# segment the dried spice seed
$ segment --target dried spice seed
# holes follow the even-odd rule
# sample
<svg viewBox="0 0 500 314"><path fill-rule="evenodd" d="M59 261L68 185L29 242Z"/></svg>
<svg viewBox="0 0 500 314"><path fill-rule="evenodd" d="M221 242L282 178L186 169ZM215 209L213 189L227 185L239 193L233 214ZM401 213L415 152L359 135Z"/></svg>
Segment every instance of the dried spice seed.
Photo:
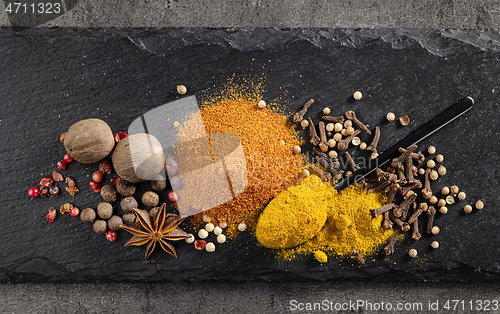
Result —
<svg viewBox="0 0 500 314"><path fill-rule="evenodd" d="M446 206L442 206L441 208L440 206L439 212L442 214L446 214L448 212L448 208Z"/></svg>
<svg viewBox="0 0 500 314"><path fill-rule="evenodd" d="M267 105L265 101L264 100L260 100L257 105L259 109L265 109Z"/></svg>
<svg viewBox="0 0 500 314"><path fill-rule="evenodd" d="M101 202L97 207L97 212L99 217L105 220L110 219L113 214L113 206L109 203L105 202Z"/></svg>
<svg viewBox="0 0 500 314"><path fill-rule="evenodd" d="M338 153L334 150L331 150L328 154L329 157L332 158L336 158L338 157Z"/></svg>
<svg viewBox="0 0 500 314"><path fill-rule="evenodd" d="M355 93L354 91L353 98L356 100L360 100L362 97L363 96L361 92L357 91Z"/></svg>
<svg viewBox="0 0 500 314"><path fill-rule="evenodd" d="M440 163L444 161L444 156L440 154L435 157L436 161L436 162Z"/></svg>
<svg viewBox="0 0 500 314"><path fill-rule="evenodd" d="M103 179L103 174L99 171L97 171L93 173L92 176L93 181L98 183L102 181Z"/></svg>
<svg viewBox="0 0 500 314"><path fill-rule="evenodd" d="M441 229L437 226L433 226L431 230L431 233L435 235L439 234L440 230Z"/></svg>
<svg viewBox="0 0 500 314"><path fill-rule="evenodd" d="M437 171L433 170L431 171L429 176L431 180L437 180L439 177L439 175Z"/></svg>
<svg viewBox="0 0 500 314"><path fill-rule="evenodd" d="M205 248L207 252L213 252L215 251L215 247L214 243L210 242L206 244Z"/></svg>
<svg viewBox="0 0 500 314"><path fill-rule="evenodd" d="M65 132L66 133L62 133L60 136L60 140L63 144L67 133Z"/></svg>
<svg viewBox="0 0 500 314"><path fill-rule="evenodd" d="M300 154L301 154L301 147L297 145L293 147L293 153L297 155Z"/></svg>
<svg viewBox="0 0 500 314"><path fill-rule="evenodd" d="M218 226L216 226L213 230L214 234L216 235L220 235L222 232L222 228Z"/></svg>
<svg viewBox="0 0 500 314"><path fill-rule="evenodd" d="M48 188L48 195L51 196L56 196L59 192L59 188L55 185L54 185Z"/></svg>
<svg viewBox="0 0 500 314"><path fill-rule="evenodd" d="M322 112L323 112L324 115L329 115L331 112L330 108L326 107L325 107Z"/></svg>
<svg viewBox="0 0 500 314"><path fill-rule="evenodd" d="M186 239L185 238L186 243L193 243L195 240L195 238L193 234L188 234L190 237Z"/></svg>
<svg viewBox="0 0 500 314"><path fill-rule="evenodd" d="M63 175L55 171L53 171L52 174L54 181L60 182L64 180Z"/></svg>
<svg viewBox="0 0 500 314"><path fill-rule="evenodd" d="M39 189L37 187L33 187L29 189L28 194L30 197L34 197L33 198L38 196L39 194Z"/></svg>
<svg viewBox="0 0 500 314"><path fill-rule="evenodd" d="M115 241L117 238L117 233L115 231L111 230L109 230L106 234L106 239L109 241Z"/></svg>
<svg viewBox="0 0 500 314"><path fill-rule="evenodd" d="M431 246L433 249L437 249L439 246L439 242L437 241L433 241L431 244Z"/></svg>
<svg viewBox="0 0 500 314"><path fill-rule="evenodd" d="M107 202L111 203L115 201L116 201L118 195L116 189L114 185L109 184L104 186L103 186L100 192L101 193L101 197Z"/></svg>
<svg viewBox="0 0 500 314"><path fill-rule="evenodd" d="M472 206L470 205L466 205L465 207L464 205L464 210L465 214L468 214L472 212Z"/></svg>
<svg viewBox="0 0 500 314"><path fill-rule="evenodd" d="M101 188L101 185L100 187L99 183L93 181L89 183L89 187L95 192L97 193L100 192Z"/></svg>
<svg viewBox="0 0 500 314"><path fill-rule="evenodd" d="M400 116L399 121L402 126L407 126L410 122L410 118L406 115L406 116L401 117Z"/></svg>
<svg viewBox="0 0 500 314"><path fill-rule="evenodd" d="M205 230L209 232L213 232L215 227L214 226L212 223L207 223L205 226Z"/></svg>
<svg viewBox="0 0 500 314"><path fill-rule="evenodd" d="M96 220L95 222L94 220L93 227L94 231L99 234L105 234L107 231L108 230L106 221L102 220Z"/></svg>
<svg viewBox="0 0 500 314"><path fill-rule="evenodd" d="M182 85L177 85L177 92L182 95L185 94L186 94L187 90L186 86Z"/></svg>
<svg viewBox="0 0 500 314"><path fill-rule="evenodd" d="M171 191L168 193L168 197L170 201L175 202L178 200L178 196L177 193L173 192L175 191Z"/></svg>
<svg viewBox="0 0 500 314"><path fill-rule="evenodd" d="M52 184L54 180L50 178L47 177L43 178L40 182L40 186L45 187L50 187Z"/></svg>
<svg viewBox="0 0 500 314"><path fill-rule="evenodd" d="M118 132L115 136L115 141L116 143L120 142L123 138L128 137L128 134L124 132Z"/></svg>
<svg viewBox="0 0 500 314"><path fill-rule="evenodd" d="M431 155L436 153L436 148L433 146L429 146L427 152L428 150L429 155L430 153Z"/></svg>
<svg viewBox="0 0 500 314"><path fill-rule="evenodd" d="M223 234L219 234L217 237L217 241L218 243L222 243L226 242L226 236Z"/></svg>
<svg viewBox="0 0 500 314"><path fill-rule="evenodd" d="M451 205L451 204L455 203L455 200L453 196L451 195L447 195L445 199L447 204Z"/></svg>
<svg viewBox="0 0 500 314"><path fill-rule="evenodd" d="M483 209L484 207L484 203L480 200L478 200L475 205L476 208L479 209Z"/></svg>
<svg viewBox="0 0 500 314"><path fill-rule="evenodd" d="M454 196L456 196L459 192L459 187L454 185L455 186L451 186L450 191L450 193Z"/></svg>
<svg viewBox="0 0 500 314"><path fill-rule="evenodd" d="M415 258L417 255L418 254L416 249L410 249L408 253L411 258Z"/></svg>
<svg viewBox="0 0 500 314"><path fill-rule="evenodd" d="M67 203L63 204L60 208L60 213L64 215L65 213L70 212L71 212L71 211L74 207L73 205L69 203Z"/></svg>
<svg viewBox="0 0 500 314"><path fill-rule="evenodd" d="M107 161L102 161L100 165L99 166L99 172L104 175L105 174L110 174L111 172L111 166L109 162Z"/></svg>
<svg viewBox="0 0 500 314"><path fill-rule="evenodd" d="M96 214L93 208L87 208L82 211L80 216L81 220L85 223L93 223L96 217Z"/></svg>
<svg viewBox="0 0 500 314"><path fill-rule="evenodd" d="M386 119L389 121L394 121L395 119L396 118L394 113L390 112L388 114L387 112Z"/></svg>
<svg viewBox="0 0 500 314"><path fill-rule="evenodd" d="M70 163L74 160L73 159L68 153L66 153L63 158L63 159L66 163Z"/></svg>
<svg viewBox="0 0 500 314"><path fill-rule="evenodd" d="M342 131L343 127L343 125L342 124L337 122L338 123L335 123L334 127L334 131L337 132L337 133Z"/></svg>
<svg viewBox="0 0 500 314"><path fill-rule="evenodd" d="M53 222L57 214L57 212L54 207L50 207L52 208L49 211L49 212L46 217L47 222Z"/></svg>
<svg viewBox="0 0 500 314"><path fill-rule="evenodd" d="M206 241L202 240L196 240L195 242L194 240L194 245L196 249L201 250L203 250L204 249L206 245Z"/></svg>
<svg viewBox="0 0 500 314"><path fill-rule="evenodd" d="M328 123L325 128L327 130L325 131L332 132L334 131L334 123Z"/></svg>
<svg viewBox="0 0 500 314"><path fill-rule="evenodd" d="M436 165L435 161L431 159L431 161L430 159L427 163L427 167L429 168L432 168L436 166Z"/></svg>
<svg viewBox="0 0 500 314"><path fill-rule="evenodd" d="M466 196L465 192L461 191L463 192L459 192L457 196L457 198L460 200L458 201L463 201L466 197Z"/></svg>
<svg viewBox="0 0 500 314"><path fill-rule="evenodd" d="M300 122L300 123L303 128L307 128L309 125L309 121L305 119Z"/></svg>
<svg viewBox="0 0 500 314"><path fill-rule="evenodd" d="M241 232L243 232L247 229L247 225L244 223L240 223L238 226L238 230Z"/></svg>
<svg viewBox="0 0 500 314"><path fill-rule="evenodd" d="M73 209L71 209L70 214L71 216L76 217L79 215L79 209L77 207L73 207Z"/></svg>
<svg viewBox="0 0 500 314"><path fill-rule="evenodd" d="M441 165L438 169L437 171L440 176L444 176L447 172L447 171L445 167Z"/></svg>
<svg viewBox="0 0 500 314"><path fill-rule="evenodd" d="M61 170L65 170L66 168L66 162L64 160L60 160L57 164L58 169Z"/></svg>
<svg viewBox="0 0 500 314"><path fill-rule="evenodd" d="M198 236L200 239L204 239L208 237L209 234L207 230L203 229L200 229L198 232Z"/></svg>
<svg viewBox="0 0 500 314"><path fill-rule="evenodd" d="M366 150L367 148L367 144L365 142L361 142L359 146L361 150Z"/></svg>
<svg viewBox="0 0 500 314"><path fill-rule="evenodd" d="M158 205L159 201L159 197L157 193L150 191L148 191L144 193L141 199L142 203L146 206L150 208L152 208Z"/></svg>
<svg viewBox="0 0 500 314"><path fill-rule="evenodd" d="M441 190L441 194L444 195L448 195L450 193L450 189L447 187L443 187Z"/></svg>
<svg viewBox="0 0 500 314"><path fill-rule="evenodd" d="M418 171L419 176L420 175L424 175L425 173L425 169L424 168L420 168Z"/></svg>
<svg viewBox="0 0 500 314"><path fill-rule="evenodd" d="M72 178L68 177L66 177L65 182L68 188L74 188L76 184L75 183L75 182Z"/></svg>

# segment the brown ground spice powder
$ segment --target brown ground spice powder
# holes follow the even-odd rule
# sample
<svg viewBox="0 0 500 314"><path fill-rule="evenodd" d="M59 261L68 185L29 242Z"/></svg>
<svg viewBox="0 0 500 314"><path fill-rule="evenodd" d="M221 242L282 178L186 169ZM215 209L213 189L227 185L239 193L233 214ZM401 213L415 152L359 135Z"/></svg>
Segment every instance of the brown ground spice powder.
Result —
<svg viewBox="0 0 500 314"><path fill-rule="evenodd" d="M207 134L214 133L229 133L237 135L240 139L245 157L248 179L248 185L243 192L228 202L199 214L192 216L193 225L197 228L203 223L203 215L207 215L215 224L224 222L228 224L228 234L235 234L239 223L244 222L251 230L255 228L258 218L264 207L270 200L288 187L296 184L299 170L303 165L302 156L293 154L293 147L300 144L297 130L288 123L285 115L278 113L279 105L273 104L264 110L257 108L257 102L261 99L259 95L252 94L248 97L233 94L225 99L221 97L202 107L201 116ZM193 125L199 125L199 118L189 119L179 127L178 140L193 138ZM210 178L193 176L183 179L184 187L180 192L195 195L199 191L189 190L190 180L210 180ZM178 160L183 160L179 165L179 172L199 167L190 163L190 159L179 156L173 156Z"/></svg>

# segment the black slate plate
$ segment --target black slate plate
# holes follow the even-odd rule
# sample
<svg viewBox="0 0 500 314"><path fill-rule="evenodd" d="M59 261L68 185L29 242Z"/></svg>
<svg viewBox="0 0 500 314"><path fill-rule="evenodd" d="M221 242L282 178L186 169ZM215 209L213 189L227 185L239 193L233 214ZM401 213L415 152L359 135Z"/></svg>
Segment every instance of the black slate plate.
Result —
<svg viewBox="0 0 500 314"><path fill-rule="evenodd" d="M366 279L471 280L500 278L498 223L500 216L497 207L499 149L497 145L498 103L496 95L499 53L449 38L437 31L293 29L219 30L195 29L22 29L0 29L0 143L1 147L0 170L3 186L0 192L3 217L1 224L0 282L85 282L190 280L197 281L299 280ZM329 106L334 114L341 114L350 109L356 110L360 119L382 128L381 151L387 148L464 96L472 96L476 102L474 109L422 143L421 147L435 145L444 156L448 174L432 185L435 191L446 185L458 184L468 197L465 202L451 206L448 214L437 218L442 233L433 237L425 235L417 243L406 239L392 256L377 255L369 259L366 266L353 266L350 261L334 260L321 266L308 255L294 262L280 262L273 259L273 252L256 246L255 240L249 232L219 247L214 254L194 250L191 245L177 244L178 260L157 249L147 262L143 260L144 248L122 248L129 235L122 231L117 241L111 243L74 217L59 215L54 223L45 223L47 209L70 201L80 208L97 205L101 197L85 187L74 199L65 193L55 198L31 199L27 196L28 189L53 170L64 152L58 136L79 119L99 118L108 122L115 132L124 130L140 114L176 99L175 85L181 83L187 86L190 94L203 98L206 89L223 84L233 73L238 77L258 75L268 79L266 100L283 96L291 110L296 110L311 97L316 100L313 118L318 121L321 107ZM86 175L97 170L97 165L79 165L72 163L65 172L84 188L89 181ZM404 128L384 122L384 117L388 111L411 117L413 123ZM465 216L460 208L481 198L486 204L484 209ZM418 259L410 259L406 253L411 246L421 252ZM356 89L364 93L362 101L354 102L350 97ZM437 239L441 245L438 250L431 250L430 242Z"/></svg>

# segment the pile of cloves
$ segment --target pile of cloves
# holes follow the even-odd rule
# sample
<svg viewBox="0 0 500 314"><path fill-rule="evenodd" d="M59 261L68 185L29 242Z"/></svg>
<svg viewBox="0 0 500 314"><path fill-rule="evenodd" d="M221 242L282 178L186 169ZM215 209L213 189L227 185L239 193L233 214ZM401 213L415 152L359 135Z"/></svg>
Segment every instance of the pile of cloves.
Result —
<svg viewBox="0 0 500 314"><path fill-rule="evenodd" d="M351 170L345 172L345 176L349 175L353 172L357 171L359 167L354 160L350 153L346 151L350 145L359 146L360 149L372 151L371 158L373 159L378 156L377 147L380 137L380 128L376 126L373 138L369 146L361 140L358 136L361 132L372 134L367 125L360 121L357 117L355 112L351 110L347 111L344 116L333 116L329 115L331 111L328 107L323 109L323 115L321 120L316 127L310 117L304 118L307 113L309 107L315 102L312 98L304 104L302 109L295 114L293 118L294 122L300 123L303 128L308 128L310 137L309 141L314 145L313 150L316 156L315 161L317 165L308 165L309 170L317 175L324 181L340 181L343 177L344 171L340 170L339 153L344 152L346 159ZM355 125L359 129L354 129Z"/></svg>
<svg viewBox="0 0 500 314"><path fill-rule="evenodd" d="M383 215L382 227L387 230L394 228L395 232L384 249L386 255L393 254L396 241L400 235L412 230L411 239L418 240L422 237L419 228L419 218L425 211L426 215L426 223L425 232L430 235L437 235L441 229L433 224L437 211L434 206L438 207L440 215L449 212L446 206L455 203L455 197L460 201L465 200L465 192L459 192L458 186L444 187L440 190L443 198L439 199L431 190L431 182L446 174L446 168L441 164L437 171L433 169L437 163L443 163L444 157L438 154L434 159L430 159L420 170L414 163L421 164L426 160L422 152L416 152L417 146L413 145L409 149L399 148L400 156L387 163L381 168L376 169L375 174L365 180L364 186L368 193L385 190L388 194L387 202L382 207L370 210L373 218ZM395 204L396 195L401 195L402 201L399 205ZM431 145L428 150L430 156L437 151ZM469 213L472 207L467 204L464 208L465 213ZM481 209L484 205L481 200L476 208ZM424 183L415 177L423 175ZM438 243L434 240L432 247L437 249ZM419 196L424 200L420 203L416 202ZM411 207L412 214L408 215Z"/></svg>

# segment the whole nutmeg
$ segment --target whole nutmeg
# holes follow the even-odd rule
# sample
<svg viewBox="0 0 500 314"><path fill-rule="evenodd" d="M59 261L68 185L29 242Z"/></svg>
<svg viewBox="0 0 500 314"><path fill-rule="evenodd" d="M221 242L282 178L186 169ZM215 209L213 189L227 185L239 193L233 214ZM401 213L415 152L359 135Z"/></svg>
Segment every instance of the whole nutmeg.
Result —
<svg viewBox="0 0 500 314"><path fill-rule="evenodd" d="M107 232L107 225L106 221L102 220L96 220L93 225L93 228L95 232L99 234L103 234Z"/></svg>
<svg viewBox="0 0 500 314"><path fill-rule="evenodd" d="M138 204L134 197L133 196L129 196L124 198L121 200L121 207L124 212L128 213L132 213L134 212L133 208L138 208Z"/></svg>
<svg viewBox="0 0 500 314"><path fill-rule="evenodd" d="M115 186L111 184L109 184L102 187L100 192L103 199L107 202L111 203L117 200L117 192Z"/></svg>
<svg viewBox="0 0 500 314"><path fill-rule="evenodd" d="M129 182L122 179L116 184L116 191L121 195L125 197L133 195L135 193L136 189L135 185Z"/></svg>
<svg viewBox="0 0 500 314"><path fill-rule="evenodd" d="M176 174L178 170L178 163L172 158L165 158L165 164L164 169L166 174L171 177L175 175L177 175Z"/></svg>
<svg viewBox="0 0 500 314"><path fill-rule="evenodd" d="M160 208L161 207L154 207L150 210L149 214L152 218L156 218L157 214L158 215Z"/></svg>
<svg viewBox="0 0 500 314"><path fill-rule="evenodd" d="M170 178L170 184L173 190L178 190L182 189L183 186L181 178L177 175Z"/></svg>
<svg viewBox="0 0 500 314"><path fill-rule="evenodd" d="M106 220L110 218L113 214L113 206L109 203L106 202L102 202L98 205L97 210L99 217Z"/></svg>
<svg viewBox="0 0 500 314"><path fill-rule="evenodd" d="M126 213L122 215L122 219L125 224L130 224L134 223L136 219L136 215L133 213Z"/></svg>
<svg viewBox="0 0 500 314"><path fill-rule="evenodd" d="M85 223L91 223L95 220L96 216L95 210L91 208L87 208L83 210L82 211L80 215L81 220Z"/></svg>
<svg viewBox="0 0 500 314"><path fill-rule="evenodd" d="M108 228L114 231L121 229L120 225L124 224L123 223L122 217L115 215L108 220L107 225L108 223Z"/></svg>
<svg viewBox="0 0 500 314"><path fill-rule="evenodd" d="M148 191L144 193L141 200L144 205L151 208L157 206L159 202L159 197L156 193L151 191Z"/></svg>
<svg viewBox="0 0 500 314"><path fill-rule="evenodd" d="M64 146L67 153L75 160L81 163L94 163L106 157L111 151L115 145L115 142L113 134L107 123L99 119L85 119L77 122L70 127L66 134L64 141Z"/></svg>
<svg viewBox="0 0 500 314"><path fill-rule="evenodd" d="M141 133L136 133L124 138L117 143L114 151L112 157L113 166L118 176L130 182L135 183L153 179L164 167L165 161L163 149L161 144L156 137L151 134Z"/></svg>
<svg viewBox="0 0 500 314"><path fill-rule="evenodd" d="M161 175L159 175L154 179L156 180L151 180L151 185L153 189L157 191L161 191L165 189L166 187L166 182L165 178Z"/></svg>

